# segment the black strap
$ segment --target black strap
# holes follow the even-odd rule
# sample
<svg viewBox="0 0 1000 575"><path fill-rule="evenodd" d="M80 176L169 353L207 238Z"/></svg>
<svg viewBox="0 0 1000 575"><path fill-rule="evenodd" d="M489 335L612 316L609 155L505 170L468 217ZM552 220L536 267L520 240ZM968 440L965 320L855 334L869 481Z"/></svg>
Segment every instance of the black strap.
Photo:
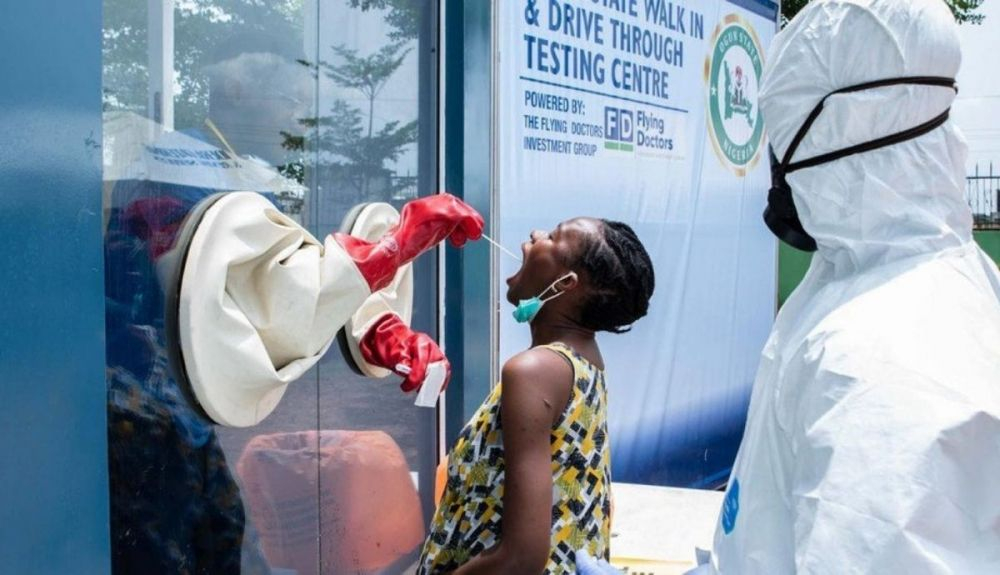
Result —
<svg viewBox="0 0 1000 575"><path fill-rule="evenodd" d="M896 85L907 84L938 86L952 88L957 94L958 89L954 79L950 78L931 76L911 76L873 81L838 89L824 96L811 112L794 137L781 162L785 169L786 173L799 169L816 165L824 162L813 162L818 158L812 158L791 164L791 158L805 136L822 111L827 99L834 95L868 90ZM948 110L945 113L911 130L918 131L935 122L941 121L925 131L915 135L910 134L909 138L913 138L934 129L948 119ZM900 135L912 131L908 130L875 141L881 144L875 148L899 142L895 138ZM869 151L874 148L869 148L864 150L856 151L832 159L836 159L864 151ZM884 142L891 140L888 144ZM821 157L832 155L827 154Z"/></svg>
<svg viewBox="0 0 1000 575"><path fill-rule="evenodd" d="M887 136L871 141L789 164L785 169L786 174L802 169L834 161L845 157L870 151L916 138L932 131L946 122L950 114L950 108L933 119L918 126Z"/></svg>

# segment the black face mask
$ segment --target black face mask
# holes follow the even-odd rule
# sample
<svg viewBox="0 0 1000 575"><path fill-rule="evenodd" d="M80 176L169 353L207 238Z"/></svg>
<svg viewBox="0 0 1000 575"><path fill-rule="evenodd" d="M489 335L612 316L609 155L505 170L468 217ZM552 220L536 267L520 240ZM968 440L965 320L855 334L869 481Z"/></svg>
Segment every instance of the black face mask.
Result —
<svg viewBox="0 0 1000 575"><path fill-rule="evenodd" d="M840 89L828 94L818 103L794 137L783 158L779 161L772 147L769 149L772 183L768 196L768 205L763 214L766 225L779 239L802 251L813 252L817 249L816 241L803 228L793 201L792 191L786 179L788 173L834 161L845 157L870 151L919 137L941 126L949 117L950 108L931 120L913 128L874 140L803 160L791 162L793 155L808 131L822 111L826 100L833 95L867 90L902 84L913 84L948 87L957 91L954 79L939 77L901 77L870 82Z"/></svg>

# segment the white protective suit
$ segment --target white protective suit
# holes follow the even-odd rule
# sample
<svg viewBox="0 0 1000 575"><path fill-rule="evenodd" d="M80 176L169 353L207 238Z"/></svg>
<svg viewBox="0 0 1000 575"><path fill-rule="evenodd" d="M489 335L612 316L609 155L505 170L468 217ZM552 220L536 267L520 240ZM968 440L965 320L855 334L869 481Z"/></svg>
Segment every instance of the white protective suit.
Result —
<svg viewBox="0 0 1000 575"><path fill-rule="evenodd" d="M802 223L819 245L807 275L781 311L764 350L754 386L748 421L715 538L711 569L726 574L1000 574L1000 277L994 264L973 242L971 213L964 197L966 146L956 127L949 122L916 139L796 172L788 176ZM956 77L961 60L956 24L942 0L818 0L809 5L774 40L761 85L760 104L772 144L780 158L816 103L835 89L876 80L909 76ZM888 135L925 123L951 106L955 91L937 86L901 85L833 96L794 155L801 160Z"/></svg>

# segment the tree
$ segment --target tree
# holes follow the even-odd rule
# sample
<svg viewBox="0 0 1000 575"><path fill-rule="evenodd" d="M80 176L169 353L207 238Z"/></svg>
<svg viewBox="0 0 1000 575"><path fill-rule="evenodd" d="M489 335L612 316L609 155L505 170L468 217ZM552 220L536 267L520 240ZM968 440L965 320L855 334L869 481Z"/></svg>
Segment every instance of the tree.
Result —
<svg viewBox="0 0 1000 575"><path fill-rule="evenodd" d="M359 8L363 11L368 11L373 9L388 10L384 20L396 29L389 35L391 40L400 41L418 38L419 32L422 4L421 0L350 0L350 7Z"/></svg>
<svg viewBox="0 0 1000 575"><path fill-rule="evenodd" d="M981 24L983 20L984 16L977 11L984 0L944 0L951 10L955 17L958 23ZM796 15L811 0L788 0L781 3L782 17L782 25L784 25Z"/></svg>
<svg viewBox="0 0 1000 575"><path fill-rule="evenodd" d="M388 44L367 57L360 57L357 50L350 49L343 45L333 47L333 52L345 61L337 66L322 61L319 66L327 76L342 86L359 90L369 100L368 130L367 137L372 138L375 99L401 65L411 50L402 50L403 43Z"/></svg>
<svg viewBox="0 0 1000 575"><path fill-rule="evenodd" d="M216 56L218 48L238 34L256 33L282 39L287 43L301 45L303 35L301 18L302 0L187 0L176 3L174 32L176 80L180 90L175 95L175 124L180 127L198 125L208 115L209 77L206 69ZM104 109L133 111L140 114L145 111L148 79L147 58L147 3L133 0L105 0L103 39Z"/></svg>
<svg viewBox="0 0 1000 575"><path fill-rule="evenodd" d="M394 174L386 167L386 162L396 162L410 144L417 140L418 121L403 123L398 121L388 122L378 130L374 129L375 102L379 94L402 64L410 49L399 43L390 44L367 56L360 56L357 51L342 45L332 47L333 52L341 58L341 63L335 64L323 61L317 64L301 61L317 76L321 73L342 87L358 90L367 100L367 117L358 109L342 99L335 100L328 115L298 121L309 135L301 136L283 132L285 149L300 153L315 149L319 152L317 169L333 179L349 183L356 193L356 200L367 200L370 196L394 192L409 185L406 180L393 179ZM304 155L303 162L310 163L309 157ZM380 184L377 190L372 189L375 182Z"/></svg>
<svg viewBox="0 0 1000 575"><path fill-rule="evenodd" d="M427 8L427 0L345 0L348 6L364 11L377 11L392 28L388 35L392 43L365 57L343 45L332 47L337 62L303 63L318 77L321 73L343 87L357 90L368 100L365 112L340 99L334 102L327 115L299 120L305 134L282 132L283 145L293 157L278 167L281 173L303 183L308 165L317 169L316 177L334 177L349 183L361 197L397 191L410 185L406 178L399 177L385 166L398 160L417 137L417 122L390 122L380 127L375 122L376 99L411 51L412 40L419 37L421 22ZM241 45L259 46L261 50L271 50L275 45L301 47L303 43L303 0L177 0L174 15L176 92L174 102L175 126L179 129L201 126L208 113L212 64L237 56ZM133 0L105 0L103 39L104 84L103 99L105 111L130 111L145 115L148 89L146 3Z"/></svg>
<svg viewBox="0 0 1000 575"><path fill-rule="evenodd" d="M984 0L946 0L946 1L959 23L981 24L985 16L976 12Z"/></svg>

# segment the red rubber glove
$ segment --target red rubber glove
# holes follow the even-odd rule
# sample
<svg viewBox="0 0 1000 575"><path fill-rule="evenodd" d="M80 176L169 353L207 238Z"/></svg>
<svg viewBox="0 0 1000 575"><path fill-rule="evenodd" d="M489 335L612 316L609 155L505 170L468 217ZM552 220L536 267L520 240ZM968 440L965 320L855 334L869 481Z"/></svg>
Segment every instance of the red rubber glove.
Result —
<svg viewBox="0 0 1000 575"><path fill-rule="evenodd" d="M395 314L386 314L371 327L359 343L362 356L370 363L390 370L405 378L400 387L405 392L416 391L422 386L429 364L444 361L447 373L443 389L447 386L451 375L450 363L435 341L425 334L413 331ZM409 374L396 370L399 365L409 367Z"/></svg>
<svg viewBox="0 0 1000 575"><path fill-rule="evenodd" d="M354 261L374 293L390 284L398 269L446 238L456 247L461 247L469 240L477 240L483 235L484 219L472 207L450 194L439 194L410 201L403 207L399 223L377 242L369 242L346 234L338 233L334 237Z"/></svg>

